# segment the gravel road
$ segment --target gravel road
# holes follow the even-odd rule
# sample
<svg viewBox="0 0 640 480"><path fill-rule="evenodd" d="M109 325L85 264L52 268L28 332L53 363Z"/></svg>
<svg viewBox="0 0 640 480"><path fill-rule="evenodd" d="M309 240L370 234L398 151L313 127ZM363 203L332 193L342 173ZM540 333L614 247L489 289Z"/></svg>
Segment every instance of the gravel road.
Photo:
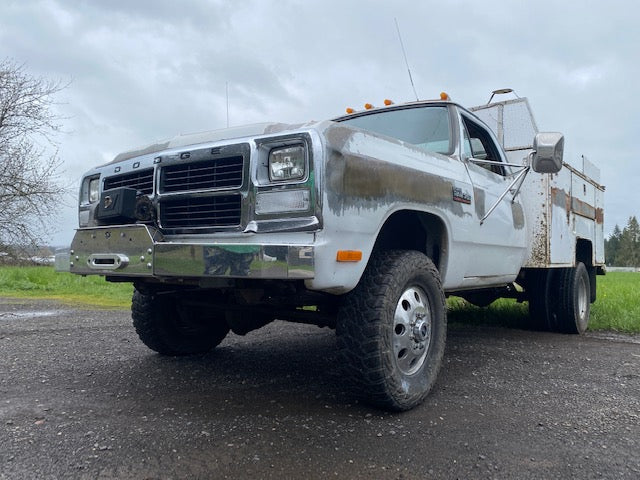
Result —
<svg viewBox="0 0 640 480"><path fill-rule="evenodd" d="M213 353L185 358L169 358L156 355L138 342L127 311L85 310L49 302L0 299L0 479L99 478L173 479L182 478L344 478L419 479L640 478L640 338L615 335L572 336L464 325L450 325L445 361L436 387L423 406L402 414L385 413L354 402L338 372L333 330L276 322L245 337L230 335Z"/></svg>

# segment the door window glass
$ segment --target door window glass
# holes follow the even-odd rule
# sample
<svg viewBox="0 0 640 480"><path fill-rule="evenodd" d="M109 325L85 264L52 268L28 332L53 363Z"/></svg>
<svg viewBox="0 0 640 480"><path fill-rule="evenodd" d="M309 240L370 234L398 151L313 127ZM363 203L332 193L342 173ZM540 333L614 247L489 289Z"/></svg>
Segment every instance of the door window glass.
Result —
<svg viewBox="0 0 640 480"><path fill-rule="evenodd" d="M489 132L483 127L465 116L462 116L464 127L463 150L466 155L478 160L486 160L499 162L503 161L500 154L500 150L495 143ZM477 163L482 167L499 175L505 175L504 167L500 165Z"/></svg>

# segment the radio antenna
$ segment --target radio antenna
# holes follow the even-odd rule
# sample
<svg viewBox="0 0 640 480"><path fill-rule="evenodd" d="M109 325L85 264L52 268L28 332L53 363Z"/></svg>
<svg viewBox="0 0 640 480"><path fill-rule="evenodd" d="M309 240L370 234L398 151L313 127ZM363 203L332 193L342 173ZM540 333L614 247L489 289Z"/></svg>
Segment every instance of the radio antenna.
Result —
<svg viewBox="0 0 640 480"><path fill-rule="evenodd" d="M229 95L228 80L226 83L226 125L228 129L229 127Z"/></svg>
<svg viewBox="0 0 640 480"><path fill-rule="evenodd" d="M397 18L394 17L394 19L399 39L401 47L408 73L411 85L417 101L419 100L419 98L415 87L410 68L408 62L405 49L402 38L400 30L398 23Z"/></svg>

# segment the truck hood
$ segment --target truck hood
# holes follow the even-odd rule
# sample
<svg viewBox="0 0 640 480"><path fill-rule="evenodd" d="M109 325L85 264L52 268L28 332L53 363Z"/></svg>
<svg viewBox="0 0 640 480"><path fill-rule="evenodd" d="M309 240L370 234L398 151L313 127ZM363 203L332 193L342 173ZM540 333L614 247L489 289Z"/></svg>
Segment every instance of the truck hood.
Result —
<svg viewBox="0 0 640 480"><path fill-rule="evenodd" d="M118 163L138 156L160 152L167 149L221 141L230 139L272 134L299 129L316 123L315 121L303 124L260 123L223 129L189 134L182 134L169 139L118 154L109 164Z"/></svg>

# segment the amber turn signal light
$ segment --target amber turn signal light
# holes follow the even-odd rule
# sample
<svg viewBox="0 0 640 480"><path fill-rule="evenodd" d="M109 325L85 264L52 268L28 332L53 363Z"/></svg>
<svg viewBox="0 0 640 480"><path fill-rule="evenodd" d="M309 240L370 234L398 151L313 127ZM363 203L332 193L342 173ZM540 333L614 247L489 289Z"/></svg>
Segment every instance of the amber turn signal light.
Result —
<svg viewBox="0 0 640 480"><path fill-rule="evenodd" d="M338 262L358 262L362 260L362 252L357 250L339 250L337 253L337 258L336 258Z"/></svg>

